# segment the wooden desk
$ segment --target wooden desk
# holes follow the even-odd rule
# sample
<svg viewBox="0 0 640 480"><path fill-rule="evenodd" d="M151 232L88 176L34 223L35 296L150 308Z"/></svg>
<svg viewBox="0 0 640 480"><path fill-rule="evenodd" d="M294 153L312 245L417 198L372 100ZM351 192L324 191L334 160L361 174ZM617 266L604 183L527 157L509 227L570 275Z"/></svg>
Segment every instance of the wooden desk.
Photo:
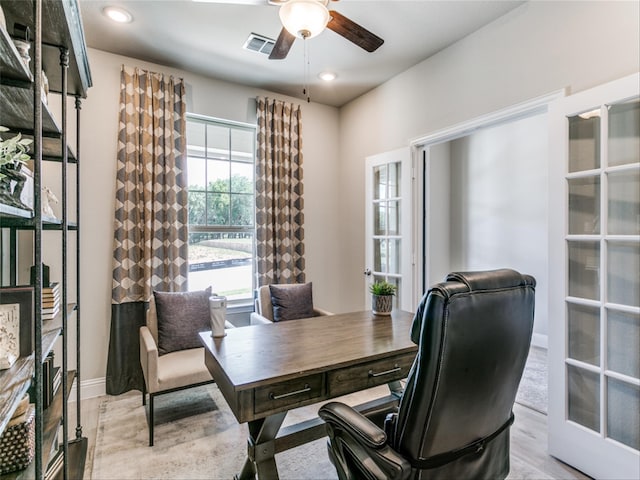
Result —
<svg viewBox="0 0 640 480"><path fill-rule="evenodd" d="M226 337L213 339L207 332L200 333L205 349L205 362L239 423L248 422L250 434L247 459L238 479L254 478L267 479L278 478L274 454L325 436L324 424L318 419L280 429L288 410L388 383L393 395L382 400L398 399L398 380L407 377L418 347L410 341L410 330L413 314L402 311L394 311L391 317L375 316L369 311L365 311L238 328L228 330ZM365 413L380 409L380 402L370 402L359 409Z"/></svg>

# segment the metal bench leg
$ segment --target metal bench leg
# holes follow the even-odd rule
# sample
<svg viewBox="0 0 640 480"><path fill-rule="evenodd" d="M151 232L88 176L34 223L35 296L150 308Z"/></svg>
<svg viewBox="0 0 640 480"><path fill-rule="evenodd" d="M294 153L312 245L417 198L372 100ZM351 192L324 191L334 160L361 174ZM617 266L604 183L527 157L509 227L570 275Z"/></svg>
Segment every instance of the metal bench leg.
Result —
<svg viewBox="0 0 640 480"><path fill-rule="evenodd" d="M149 415L148 419L149 431L149 446L154 446L154 394L149 394Z"/></svg>

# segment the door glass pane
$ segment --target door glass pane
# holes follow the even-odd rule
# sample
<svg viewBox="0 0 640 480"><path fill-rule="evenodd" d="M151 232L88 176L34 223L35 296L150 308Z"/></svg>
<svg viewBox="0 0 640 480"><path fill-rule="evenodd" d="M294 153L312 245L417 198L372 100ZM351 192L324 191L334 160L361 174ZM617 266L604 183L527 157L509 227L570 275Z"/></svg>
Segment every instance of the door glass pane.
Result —
<svg viewBox="0 0 640 480"><path fill-rule="evenodd" d="M607 282L608 302L632 306L640 306L640 259L640 244L628 242L608 242Z"/></svg>
<svg viewBox="0 0 640 480"><path fill-rule="evenodd" d="M640 387L611 378L607 379L607 397L608 401L607 416L607 431L609 437L630 447L636 450L640 450Z"/></svg>
<svg viewBox="0 0 640 480"><path fill-rule="evenodd" d="M374 213L374 235L382 235L386 234L386 202L381 202L377 203L374 203L373 209Z"/></svg>
<svg viewBox="0 0 640 480"><path fill-rule="evenodd" d="M387 272L391 273L400 274L400 247L401 243L400 239L388 239L389 251L388 267Z"/></svg>
<svg viewBox="0 0 640 480"><path fill-rule="evenodd" d="M600 231L600 176L592 177L572 179L568 180L569 196L569 234L598 234Z"/></svg>
<svg viewBox="0 0 640 480"><path fill-rule="evenodd" d="M373 185L374 199L382 199L387 198L387 166L385 165L374 167L373 171L374 177Z"/></svg>
<svg viewBox="0 0 640 480"><path fill-rule="evenodd" d="M599 300L600 296L600 281L599 277L600 255L599 242L582 242L568 241L569 270L569 296L588 299Z"/></svg>
<svg viewBox="0 0 640 480"><path fill-rule="evenodd" d="M387 260L387 241L383 239L373 239L374 247L374 272L386 272Z"/></svg>
<svg viewBox="0 0 640 480"><path fill-rule="evenodd" d="M640 235L640 173L636 172L617 172L608 174L608 233L615 235Z"/></svg>
<svg viewBox="0 0 640 480"><path fill-rule="evenodd" d="M569 118L569 172L574 172L594 169L600 167L600 111L599 109Z"/></svg>
<svg viewBox="0 0 640 480"><path fill-rule="evenodd" d="M398 162L388 164L388 170L389 174L388 185L389 183L388 194L389 198L396 198L400 196L401 166L402 165Z"/></svg>
<svg viewBox="0 0 640 480"><path fill-rule="evenodd" d="M609 106L609 132L608 155L608 164L612 166L640 162L640 101L636 99L626 103L613 105Z"/></svg>
<svg viewBox="0 0 640 480"><path fill-rule="evenodd" d="M637 314L607 309L607 369L636 378L640 378L640 315Z"/></svg>
<svg viewBox="0 0 640 480"><path fill-rule="evenodd" d="M389 219L388 234L391 235L400 235L400 200L393 200L388 202Z"/></svg>
<svg viewBox="0 0 640 480"><path fill-rule="evenodd" d="M600 428L600 417L599 413L600 407L600 382L598 374L576 367L569 365L567 367L568 393L568 406L569 420L573 421L595 431L599 432Z"/></svg>
<svg viewBox="0 0 640 480"><path fill-rule="evenodd" d="M569 358L579 360L596 366L600 366L600 308L568 303L568 332Z"/></svg>

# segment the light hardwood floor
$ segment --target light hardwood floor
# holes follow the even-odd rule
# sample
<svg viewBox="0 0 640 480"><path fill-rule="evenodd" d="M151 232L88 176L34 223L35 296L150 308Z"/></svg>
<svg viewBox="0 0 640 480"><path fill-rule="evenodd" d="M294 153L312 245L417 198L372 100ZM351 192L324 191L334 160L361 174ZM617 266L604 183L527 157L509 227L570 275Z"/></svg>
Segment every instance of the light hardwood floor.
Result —
<svg viewBox="0 0 640 480"><path fill-rule="evenodd" d="M547 416L532 409L516 404L514 410L516 421L511 430L511 451L512 465L519 463L529 466L526 470L535 470L539 472L539 477L528 477L532 480L550 479L576 479L581 480L590 478L580 472L548 455L547 450ZM100 406L105 397L90 398L82 402L82 415L83 435L88 438L88 450L85 471L85 480L101 480L99 479L91 479L91 466L93 461Z"/></svg>

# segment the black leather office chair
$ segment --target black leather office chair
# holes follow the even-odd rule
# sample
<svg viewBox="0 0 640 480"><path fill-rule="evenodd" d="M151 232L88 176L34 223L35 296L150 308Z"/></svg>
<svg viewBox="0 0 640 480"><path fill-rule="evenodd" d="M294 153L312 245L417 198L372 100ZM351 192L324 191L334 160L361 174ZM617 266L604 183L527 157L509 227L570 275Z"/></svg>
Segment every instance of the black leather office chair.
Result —
<svg viewBox="0 0 640 480"><path fill-rule="evenodd" d="M503 268L495 271L450 273L445 282L433 286L422 299L413 322L411 337L419 348L397 411L387 416L383 429L344 404L332 402L322 407L318 414L327 422L329 454L340 479L504 479L509 471L509 428L514 419L512 409L529 350L534 316L535 278Z"/></svg>

